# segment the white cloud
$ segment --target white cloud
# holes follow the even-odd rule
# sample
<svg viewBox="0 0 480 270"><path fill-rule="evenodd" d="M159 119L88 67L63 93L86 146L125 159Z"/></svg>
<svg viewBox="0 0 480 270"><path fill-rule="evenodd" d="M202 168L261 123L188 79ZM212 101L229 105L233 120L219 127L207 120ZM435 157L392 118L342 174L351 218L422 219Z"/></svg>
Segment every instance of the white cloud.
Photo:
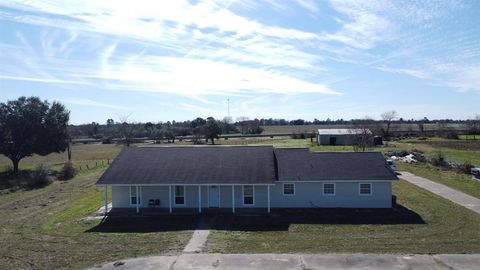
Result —
<svg viewBox="0 0 480 270"><path fill-rule="evenodd" d="M238 15L229 10L229 4L207 1L191 4L187 1L161 2L141 0L137 1L117 1L96 1L68 3L61 1L42 2L36 1L22 1L0 2L3 6L22 11L20 15L4 17L10 20L57 27L67 30L70 35L68 40L56 44L55 36L48 34L43 35L41 39L44 55L26 51L26 59L33 59L38 64L43 64L43 68L38 68L35 73L43 72L42 77L53 81L52 74L63 71L55 76L58 81L70 81L100 79L106 80L99 85L119 89L176 93L197 98L202 95L215 94L241 94L247 91L289 94L311 92L326 94L339 94L321 83L305 79L304 73L315 73L325 70L321 65L323 57L316 52L308 51L308 42L318 40L318 35L310 32L264 24ZM84 33L94 33L98 36L113 35L114 43L107 45L95 42L86 46L100 46L101 54L71 65L69 46ZM126 41L146 47L165 50L174 56L160 56L150 53L127 53L118 49L119 44ZM301 5L315 11L315 4L308 1L301 1ZM23 47L32 47L27 40ZM98 48L92 47L91 52L98 51ZM25 69L24 74L31 73ZM43 12L49 16L41 16Z"/></svg>
<svg viewBox="0 0 480 270"><path fill-rule="evenodd" d="M59 79L41 78L33 77L13 76L6 75L0 74L0 79L10 80L25 81L38 82L42 83L61 84L71 84L84 85L88 85L88 83L81 81L65 80Z"/></svg>
<svg viewBox="0 0 480 270"><path fill-rule="evenodd" d="M90 107L96 107L112 109L119 110L129 110L129 108L123 106L119 106L117 105L104 103L88 99L78 98L66 98L58 100L64 103L71 104L80 105Z"/></svg>
<svg viewBox="0 0 480 270"><path fill-rule="evenodd" d="M317 13L319 10L319 8L316 2L317 1L311 0L295 0L296 3L309 11L313 13Z"/></svg>
<svg viewBox="0 0 480 270"><path fill-rule="evenodd" d="M400 68L392 68L384 66L381 66L377 69L384 71L394 73L402 74L412 76L421 79L426 79L430 78L430 75L425 72L426 71L412 69Z"/></svg>
<svg viewBox="0 0 480 270"><path fill-rule="evenodd" d="M340 94L326 86L291 77L281 73L258 68L254 68L202 59L169 57L145 56L136 61L123 65L119 63L109 66L100 74L91 76L102 79L122 82L131 86L133 90L138 90L179 94L189 97L217 94L216 95L244 94L251 91L261 93L279 93L283 94L306 93Z"/></svg>

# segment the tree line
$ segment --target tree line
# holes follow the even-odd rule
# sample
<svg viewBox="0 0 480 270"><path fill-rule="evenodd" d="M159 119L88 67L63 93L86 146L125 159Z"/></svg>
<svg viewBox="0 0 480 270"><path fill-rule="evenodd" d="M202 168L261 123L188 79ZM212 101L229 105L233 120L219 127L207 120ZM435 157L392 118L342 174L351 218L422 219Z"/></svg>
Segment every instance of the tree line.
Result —
<svg viewBox="0 0 480 270"><path fill-rule="evenodd" d="M199 117L192 120L159 122L155 123L151 122L142 123L129 120L128 117L120 117L120 120L109 119L103 124L93 122L89 124L77 125L71 125L68 127L72 138L91 138L107 140L114 138L141 138L145 137L150 139L159 141L164 140L175 142L175 139L180 136L192 136L194 140L200 140L203 138L212 142L221 134L259 134L264 132L259 119L249 120L246 117L234 122L228 117L218 120L212 117L203 118Z"/></svg>
<svg viewBox="0 0 480 270"><path fill-rule="evenodd" d="M165 140L175 142L176 137L191 135L194 143L199 142L202 138L214 144L220 134L240 133L245 134L258 134L263 132L262 126L271 125L348 124L358 129L371 130L373 134L382 134L386 138L390 137L390 127L392 123L404 123L403 119L399 117L396 111L389 111L382 114L380 122L368 118L346 121L341 119L333 121L327 119L323 121L316 119L312 122L301 119L289 121L282 119L255 119L251 120L245 117L239 117L235 123L229 116L219 120L212 117L195 119L186 121L171 121L154 123L150 122L144 123L129 121L128 117L121 117L118 122L110 118L104 124L94 123L83 125L68 125L70 113L61 103L44 101L37 97L21 97L16 100L0 103L0 153L9 158L12 162L14 173L17 173L20 160L33 154L46 155L53 152L63 152L67 149L69 161L71 156L69 149L70 141L74 138L84 137L101 138L108 141L114 138L123 138L126 145L130 144L133 137L147 137L157 141ZM480 133L480 115L473 119L462 121L456 121L447 119L435 121L441 126L450 123L465 123L469 129L469 133L475 135ZM423 130L423 124L432 122L426 118L418 121L412 120L407 122L418 124L420 130ZM370 132L365 132L365 136L370 136Z"/></svg>

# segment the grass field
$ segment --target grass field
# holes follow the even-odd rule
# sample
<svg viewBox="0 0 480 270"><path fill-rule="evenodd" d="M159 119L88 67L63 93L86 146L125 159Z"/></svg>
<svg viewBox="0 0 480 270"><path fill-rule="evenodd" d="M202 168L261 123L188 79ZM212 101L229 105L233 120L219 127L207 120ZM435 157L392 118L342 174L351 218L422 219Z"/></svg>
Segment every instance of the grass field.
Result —
<svg viewBox="0 0 480 270"><path fill-rule="evenodd" d="M120 151L122 147L121 145L109 144L74 144L72 147L72 160L77 167L81 166L85 167L87 165L94 166L95 162L101 163L102 159L105 163L108 160L112 160ZM42 163L52 166L52 169L59 169L67 159L67 153L53 153L46 156L33 155L33 156L24 158L20 162L20 170L26 170L33 169L37 164ZM0 172L5 171L11 167L11 161L6 157L0 154Z"/></svg>
<svg viewBox="0 0 480 270"><path fill-rule="evenodd" d="M94 266L101 263L129 257L157 254L168 254L180 252L191 236L191 230L177 230L173 228L182 228L181 224L192 224L192 219L184 217L167 217L156 223L156 232L149 232L148 228L142 233L145 224L143 220L134 219L117 221L117 227L136 228L137 232L119 233L94 230L100 225L100 220L84 220L86 216L98 209L103 204L103 191L93 185L104 169L97 169L78 176L70 181L62 182L58 181L44 188L27 191L20 191L0 196L0 210L1 214L0 225L0 269L80 269Z"/></svg>
<svg viewBox="0 0 480 270"><path fill-rule="evenodd" d="M311 253L324 252L331 253L335 252L396 253L476 253L480 252L480 216L469 210L404 181L394 184L394 192L397 196L399 204L414 212L402 219L406 224L391 222L390 216L395 217L396 213L379 214L366 220L361 218L352 220L348 217L341 217L333 222L325 215L309 215L300 219L294 218L287 220L274 217L248 219L244 224L256 224L242 227L242 220L232 220L225 228L213 231L207 240L207 252L236 253L249 253L253 252L266 253Z"/></svg>
<svg viewBox="0 0 480 270"><path fill-rule="evenodd" d="M48 187L31 190L20 190L6 194L0 192L0 210L2 214L0 221L0 269L30 268L39 269L92 267L103 262L145 255L177 253L182 250L195 227L196 219L189 216L175 216L152 219L136 217L109 219L103 223L98 220L84 219L102 205L102 191L93 185L107 165L82 170L73 180L64 182L56 181ZM296 218L275 217L232 217L217 221L207 244L207 252L350 252L465 253L480 252L480 216L464 208L400 180L393 188L399 202L405 208L399 208L392 212L337 212L307 213L303 216L292 215ZM463 144L439 140L442 144L405 141L393 142L387 147L370 149L377 151L422 149L428 155L440 150L449 158L478 160L478 150L471 150ZM407 170L480 198L480 185L463 175L443 171L424 165L408 165L400 164L398 169ZM121 151L121 146L111 145L82 145L73 146L73 158L76 164L93 164L102 160L111 160ZM350 146L317 146L308 139L256 139L221 141L227 144L265 144L280 147L309 147L315 151L352 151ZM21 161L21 170L29 170L39 163L47 163L58 169L66 158L66 153L44 156L33 156ZM0 155L0 171L9 165L9 160Z"/></svg>
<svg viewBox="0 0 480 270"><path fill-rule="evenodd" d="M399 163L397 167L398 170L408 171L415 174L445 185L458 190L475 197L480 198L480 181L471 180L473 178L469 175L456 173L451 171L447 171L434 167L430 165L420 164L410 165L412 164L405 164Z"/></svg>

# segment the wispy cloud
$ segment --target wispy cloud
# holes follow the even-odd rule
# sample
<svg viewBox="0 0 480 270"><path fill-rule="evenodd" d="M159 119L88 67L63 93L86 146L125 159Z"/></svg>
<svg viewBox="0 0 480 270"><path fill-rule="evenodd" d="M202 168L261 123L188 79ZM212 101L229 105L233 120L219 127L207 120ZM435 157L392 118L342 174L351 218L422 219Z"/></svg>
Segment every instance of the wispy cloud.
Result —
<svg viewBox="0 0 480 270"><path fill-rule="evenodd" d="M112 2L107 0L66 2L60 1L0 0L0 22L6 26L0 39L0 80L21 81L46 84L50 87L73 88L79 89L88 85L88 91L111 91L115 95L122 91L121 95L175 95L179 99L172 103L182 110L214 113L217 100L235 96L240 100L238 113L248 111L266 115L296 113L291 111L292 105L282 101L287 100L298 106L310 106L304 99L314 103L321 98L343 98L336 108L320 103L327 112L317 111L319 115L342 111L342 104L349 98L357 98L359 94L358 80L368 79L369 86L375 83L387 85L392 83L391 77L403 79L407 76L417 78L418 85L441 86L460 91L478 91L480 48L478 40L478 28L471 17L462 17L475 3L458 0L397 1L385 0L331 0L322 2L309 0L280 1L276 0L255 1L251 0L226 1L204 0L153 1L145 0ZM100 107L102 103L97 104L81 99L74 102ZM361 108L353 104L343 108L361 112ZM311 105L310 112L317 106Z"/></svg>
<svg viewBox="0 0 480 270"><path fill-rule="evenodd" d="M127 111L131 110L128 107L111 104L104 103L88 99L76 98L66 98L58 100L60 101L68 104L72 104L85 106L90 107L95 107L111 109L118 110Z"/></svg>

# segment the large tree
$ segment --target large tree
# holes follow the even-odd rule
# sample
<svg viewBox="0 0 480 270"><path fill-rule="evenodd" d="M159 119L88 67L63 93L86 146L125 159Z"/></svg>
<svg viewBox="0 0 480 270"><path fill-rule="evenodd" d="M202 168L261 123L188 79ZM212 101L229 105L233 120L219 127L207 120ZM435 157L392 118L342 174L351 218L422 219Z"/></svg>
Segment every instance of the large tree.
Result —
<svg viewBox="0 0 480 270"><path fill-rule="evenodd" d="M34 154L45 155L54 152L64 152L68 145L68 134L67 127L69 119L69 113L62 104L54 101L51 105L46 101L42 101L37 97L21 97L17 100L9 101L5 103L0 103L0 154L4 154L12 161L14 174L18 173L18 166L21 159Z"/></svg>
<svg viewBox="0 0 480 270"><path fill-rule="evenodd" d="M367 117L363 119L354 120L353 124L354 128L350 132L354 134L354 143L353 147L355 152L360 151L365 152L368 147L373 145L373 134L371 129L375 127L375 121Z"/></svg>
<svg viewBox="0 0 480 270"><path fill-rule="evenodd" d="M213 145L214 143L214 139L218 139L220 134L221 134L221 129L216 120L212 117L208 117L206 122L204 130L205 134L205 137L207 141L210 139L212 143Z"/></svg>
<svg viewBox="0 0 480 270"><path fill-rule="evenodd" d="M392 121L398 118L398 113L394 110L390 110L392 111L388 111L381 114L381 117L386 124L387 127L386 128L385 135L387 138L390 137L390 128Z"/></svg>

